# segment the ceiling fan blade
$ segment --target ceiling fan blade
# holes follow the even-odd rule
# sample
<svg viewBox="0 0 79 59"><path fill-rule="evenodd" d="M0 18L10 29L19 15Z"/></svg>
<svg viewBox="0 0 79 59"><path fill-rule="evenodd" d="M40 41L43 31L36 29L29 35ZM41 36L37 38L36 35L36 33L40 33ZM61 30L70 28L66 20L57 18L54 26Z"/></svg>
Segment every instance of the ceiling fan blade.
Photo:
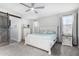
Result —
<svg viewBox="0 0 79 59"><path fill-rule="evenodd" d="M31 6L34 7L35 3L31 3Z"/></svg>
<svg viewBox="0 0 79 59"><path fill-rule="evenodd" d="M27 12L31 10L29 9L27 10L25 11Z"/></svg>
<svg viewBox="0 0 79 59"><path fill-rule="evenodd" d="M39 13L35 10L34 11L35 13Z"/></svg>
<svg viewBox="0 0 79 59"><path fill-rule="evenodd" d="M35 7L35 9L42 9L46 7L43 6L39 6L41 7Z"/></svg>
<svg viewBox="0 0 79 59"><path fill-rule="evenodd" d="M31 8L31 7L23 3L19 3L22 5L26 7Z"/></svg>

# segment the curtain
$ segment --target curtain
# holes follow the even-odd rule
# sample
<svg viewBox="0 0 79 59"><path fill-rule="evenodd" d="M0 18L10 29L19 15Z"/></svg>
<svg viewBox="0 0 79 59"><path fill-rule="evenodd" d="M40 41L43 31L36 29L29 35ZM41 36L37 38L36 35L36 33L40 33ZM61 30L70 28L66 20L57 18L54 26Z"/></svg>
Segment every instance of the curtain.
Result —
<svg viewBox="0 0 79 59"><path fill-rule="evenodd" d="M78 13L74 13L73 16L74 14L74 19L72 31L72 37L73 35L72 40L72 44L74 45L78 45Z"/></svg>
<svg viewBox="0 0 79 59"><path fill-rule="evenodd" d="M62 21L61 16L58 16L58 21L59 19L58 23L59 21L59 25L57 29L58 29L57 33L58 31L58 40L56 41L61 42L62 42L62 23L61 19Z"/></svg>

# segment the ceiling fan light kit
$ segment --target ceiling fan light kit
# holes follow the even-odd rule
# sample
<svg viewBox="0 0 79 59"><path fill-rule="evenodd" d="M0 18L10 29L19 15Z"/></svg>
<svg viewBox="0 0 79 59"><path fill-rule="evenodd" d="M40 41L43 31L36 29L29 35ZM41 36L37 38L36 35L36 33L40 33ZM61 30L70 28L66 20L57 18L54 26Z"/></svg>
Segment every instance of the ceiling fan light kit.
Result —
<svg viewBox="0 0 79 59"><path fill-rule="evenodd" d="M31 6L27 5L23 3L19 3L22 5L29 8L30 9L26 10L26 12L33 11L36 13L39 13L35 10L40 9L44 9L46 7L43 6L35 7L36 4L35 3L31 3Z"/></svg>

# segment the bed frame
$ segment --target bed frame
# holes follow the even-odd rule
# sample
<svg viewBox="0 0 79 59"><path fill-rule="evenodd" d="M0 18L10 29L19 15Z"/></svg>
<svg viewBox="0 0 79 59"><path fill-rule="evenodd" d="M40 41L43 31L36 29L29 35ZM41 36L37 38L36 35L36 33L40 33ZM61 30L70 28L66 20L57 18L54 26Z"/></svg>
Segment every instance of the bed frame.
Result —
<svg viewBox="0 0 79 59"><path fill-rule="evenodd" d="M51 49L57 40L57 38L56 40L57 36L55 36L51 38L51 36L43 36L39 35L35 34L37 35L31 34L30 34L26 37L25 38L25 46L27 44L41 49L48 51L48 54L51 54Z"/></svg>

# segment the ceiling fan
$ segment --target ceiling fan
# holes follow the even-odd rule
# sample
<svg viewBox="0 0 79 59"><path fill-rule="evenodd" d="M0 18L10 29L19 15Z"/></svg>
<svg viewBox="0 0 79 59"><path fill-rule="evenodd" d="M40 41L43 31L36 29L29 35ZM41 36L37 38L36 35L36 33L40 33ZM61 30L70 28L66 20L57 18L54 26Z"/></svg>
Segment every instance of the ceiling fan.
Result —
<svg viewBox="0 0 79 59"><path fill-rule="evenodd" d="M31 3L31 6L27 5L23 3L19 3L22 5L29 8L29 9L25 11L28 12L32 10L33 11L36 13L39 13L35 10L38 9L44 9L46 7L42 6L35 7L36 4L35 3Z"/></svg>

